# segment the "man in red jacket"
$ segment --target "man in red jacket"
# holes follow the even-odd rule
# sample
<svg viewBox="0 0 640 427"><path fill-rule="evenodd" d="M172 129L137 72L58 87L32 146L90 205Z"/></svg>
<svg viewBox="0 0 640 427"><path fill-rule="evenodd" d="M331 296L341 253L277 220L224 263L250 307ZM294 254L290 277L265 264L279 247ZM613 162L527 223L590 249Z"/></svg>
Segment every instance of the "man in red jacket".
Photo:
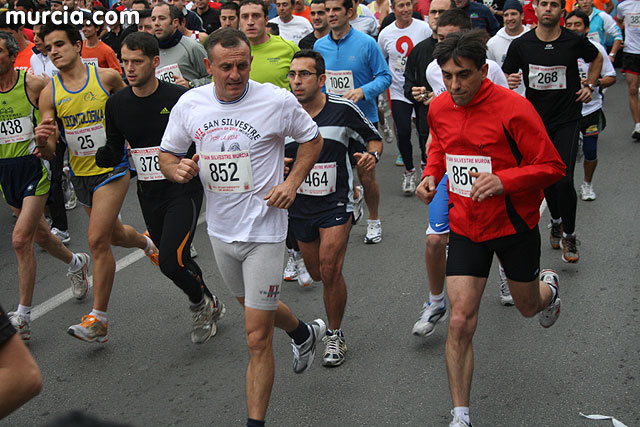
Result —
<svg viewBox="0 0 640 427"><path fill-rule="evenodd" d="M469 401L473 362L472 340L477 324L480 303L495 252L503 265L515 305L526 318L538 313L542 327L550 327L559 316L558 275L551 270L540 271L539 207L543 197L543 189L559 180L564 174L565 167L546 133L544 124L530 102L516 93L494 84L487 78L486 49L481 31L452 33L437 45L433 54L441 68L447 91L430 103L428 119L432 137L427 156L428 162L416 195L427 203L434 197L438 183L446 171L449 177L450 219L450 238L446 273L451 312L446 349L446 357L451 393L454 405L452 426L470 426Z"/></svg>

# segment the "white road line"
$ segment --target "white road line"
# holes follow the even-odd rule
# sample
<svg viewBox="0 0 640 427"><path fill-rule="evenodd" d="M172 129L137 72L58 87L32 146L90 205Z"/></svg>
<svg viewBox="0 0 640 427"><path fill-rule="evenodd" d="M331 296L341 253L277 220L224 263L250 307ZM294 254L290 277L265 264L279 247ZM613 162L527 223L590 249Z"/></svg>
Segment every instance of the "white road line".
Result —
<svg viewBox="0 0 640 427"><path fill-rule="evenodd" d="M68 288L64 291L63 291L39 305L35 306L32 310L31 319L33 321L60 306L70 300L74 298L70 288ZM145 257L144 251L140 249L136 249L135 251L127 255L116 262L116 273ZM205 221L205 217L204 213L199 218L197 224L200 225ZM91 289L93 284L92 277L91 275L89 278L89 289Z"/></svg>

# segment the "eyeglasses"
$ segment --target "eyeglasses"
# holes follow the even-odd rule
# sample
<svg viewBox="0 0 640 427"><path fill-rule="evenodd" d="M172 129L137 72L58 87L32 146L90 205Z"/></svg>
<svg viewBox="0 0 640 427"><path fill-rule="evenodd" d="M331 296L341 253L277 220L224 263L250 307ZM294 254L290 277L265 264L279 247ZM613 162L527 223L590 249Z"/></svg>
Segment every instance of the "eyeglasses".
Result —
<svg viewBox="0 0 640 427"><path fill-rule="evenodd" d="M300 78L305 79L312 75L315 75L319 73L314 73L304 70L301 71L297 73L294 71L290 71L287 75L288 79L293 79L297 76L302 77Z"/></svg>
<svg viewBox="0 0 640 427"><path fill-rule="evenodd" d="M437 14L441 14L446 11L444 10L429 10L429 14L435 15Z"/></svg>

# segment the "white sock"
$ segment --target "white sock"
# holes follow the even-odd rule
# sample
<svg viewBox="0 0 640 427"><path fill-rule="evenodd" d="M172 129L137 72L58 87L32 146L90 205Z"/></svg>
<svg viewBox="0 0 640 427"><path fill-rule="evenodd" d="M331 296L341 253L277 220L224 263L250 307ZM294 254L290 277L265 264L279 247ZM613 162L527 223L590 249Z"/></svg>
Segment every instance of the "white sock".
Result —
<svg viewBox="0 0 640 427"><path fill-rule="evenodd" d="M468 424L470 424L469 407L454 407L454 416L456 416Z"/></svg>
<svg viewBox="0 0 640 427"><path fill-rule="evenodd" d="M368 219L367 222L369 224L379 224L381 223L380 219L374 220Z"/></svg>
<svg viewBox="0 0 640 427"><path fill-rule="evenodd" d="M293 255L295 260L299 260L302 259L302 255L300 251L292 250Z"/></svg>
<svg viewBox="0 0 640 427"><path fill-rule="evenodd" d="M99 321L103 323L107 323L107 313L96 309L92 309L91 313L89 314L95 316Z"/></svg>
<svg viewBox="0 0 640 427"><path fill-rule="evenodd" d="M561 218L559 219L555 219L551 218L551 223L556 224L560 224L562 223L562 219Z"/></svg>
<svg viewBox="0 0 640 427"><path fill-rule="evenodd" d="M571 237L575 237L575 233L569 234L568 234L564 232L563 231L563 236L565 239Z"/></svg>
<svg viewBox="0 0 640 427"><path fill-rule="evenodd" d="M71 261L68 265L68 271L72 273L79 271L82 267L83 266L81 258L75 253L72 255L72 259Z"/></svg>
<svg viewBox="0 0 640 427"><path fill-rule="evenodd" d="M591 185L591 183L586 181L583 181L583 184L589 186Z"/></svg>
<svg viewBox="0 0 640 427"><path fill-rule="evenodd" d="M430 293L429 301L433 304L441 304L444 299L444 291L437 295Z"/></svg>
<svg viewBox="0 0 640 427"><path fill-rule="evenodd" d="M17 309L17 313L23 316L28 321L30 321L31 310L31 306L24 306L19 304Z"/></svg>
<svg viewBox="0 0 640 427"><path fill-rule="evenodd" d="M146 238L147 242L146 248L144 249L145 253L149 254L153 252L154 244L150 237L149 237L145 235L143 236Z"/></svg>

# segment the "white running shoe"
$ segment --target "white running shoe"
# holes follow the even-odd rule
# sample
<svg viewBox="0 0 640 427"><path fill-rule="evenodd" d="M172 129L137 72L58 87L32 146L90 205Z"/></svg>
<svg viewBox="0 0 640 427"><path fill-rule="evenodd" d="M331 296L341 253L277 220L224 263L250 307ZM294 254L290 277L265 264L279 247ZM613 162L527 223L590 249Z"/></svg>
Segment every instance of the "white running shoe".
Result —
<svg viewBox="0 0 640 427"><path fill-rule="evenodd" d="M546 283L556 290L556 296L550 303L548 307L543 310L539 313L539 323L545 328L551 327L559 317L560 313L561 302L559 296L559 277L555 271L548 269L544 269L540 275L540 280Z"/></svg>
<svg viewBox="0 0 640 427"><path fill-rule="evenodd" d="M364 214L364 190L362 186L354 186L358 191L359 196L354 201L354 226L360 221Z"/></svg>
<svg viewBox="0 0 640 427"><path fill-rule="evenodd" d="M420 336L430 336L435 330L436 324L447 318L447 307L446 302L444 299L441 305L436 305L429 302L425 302L419 319L414 325L412 331L413 335Z"/></svg>
<svg viewBox="0 0 640 427"><path fill-rule="evenodd" d="M596 195L593 189L593 187L591 183L582 182L584 183L581 186L581 197L583 201L592 201L596 199Z"/></svg>
<svg viewBox="0 0 640 427"><path fill-rule="evenodd" d="M303 259L301 255L295 259L295 267L297 271L297 281L301 287L305 287L310 286L313 282L313 280L307 269Z"/></svg>
<svg viewBox="0 0 640 427"><path fill-rule="evenodd" d="M453 417L453 419L449 425L449 427L472 427L472 425L471 424L466 422L460 418L455 415L453 410L452 409L451 414Z"/></svg>
<svg viewBox="0 0 640 427"><path fill-rule="evenodd" d="M383 138L387 143L392 143L393 141L393 132L388 123L386 121L384 124L380 126Z"/></svg>
<svg viewBox="0 0 640 427"><path fill-rule="evenodd" d="M300 373L304 372L310 368L313 362L315 354L315 345L325 336L326 330L326 326L323 320L317 319L312 322L307 324L310 334L309 338L302 344L298 346L292 339L291 343L294 357L293 358L293 369L295 373Z"/></svg>
<svg viewBox="0 0 640 427"><path fill-rule="evenodd" d="M402 189L405 195L411 195L415 192L416 188L416 180L415 171L408 171L404 170L403 176Z"/></svg>
<svg viewBox="0 0 640 427"><path fill-rule="evenodd" d="M83 266L76 272L68 272L67 275L70 280L72 293L75 298L79 300L83 300L86 296L88 292L89 285L88 281L89 275L89 269L91 260L88 254L84 253L78 253L77 255L81 258Z"/></svg>
<svg viewBox="0 0 640 427"><path fill-rule="evenodd" d="M339 329L331 331L327 329L326 333L322 339L325 344L325 350L323 356L323 366L333 367L341 365L345 360L345 355L347 348L345 340L341 330Z"/></svg>
<svg viewBox="0 0 640 427"><path fill-rule="evenodd" d="M381 223L376 220L368 220L367 226L367 230L366 234L364 238L364 243L369 244L374 244L379 243L382 239L382 232Z"/></svg>
<svg viewBox="0 0 640 427"><path fill-rule="evenodd" d="M31 321L21 314L16 311L12 311L7 313L9 319L12 326L15 328L21 339L26 341L30 339L30 329Z"/></svg>
<svg viewBox="0 0 640 427"><path fill-rule="evenodd" d="M513 297L512 297L504 270L500 264L499 267L499 279L500 277L499 285L499 289L500 303L504 306L510 306L514 305Z"/></svg>
<svg viewBox="0 0 640 427"><path fill-rule="evenodd" d="M286 281L293 281L297 280L297 272L295 259L293 254L289 252L288 257L287 264L284 270L283 275L283 279Z"/></svg>
<svg viewBox="0 0 640 427"><path fill-rule="evenodd" d="M52 227L50 231L53 234L64 244L67 245L70 241L70 235L68 231L62 231L55 227Z"/></svg>

